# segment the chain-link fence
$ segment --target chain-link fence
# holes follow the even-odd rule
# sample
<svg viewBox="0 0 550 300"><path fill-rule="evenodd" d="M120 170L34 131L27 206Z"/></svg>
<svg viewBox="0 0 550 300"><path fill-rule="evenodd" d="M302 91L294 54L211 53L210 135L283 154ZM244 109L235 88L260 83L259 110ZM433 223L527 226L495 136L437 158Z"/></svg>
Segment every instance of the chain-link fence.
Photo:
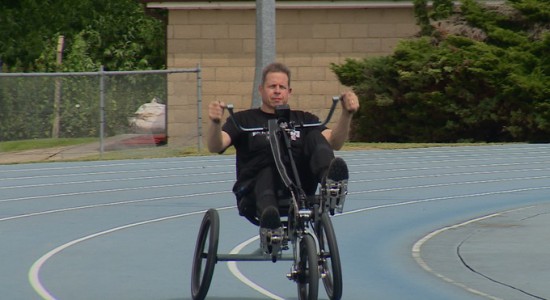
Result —
<svg viewBox="0 0 550 300"><path fill-rule="evenodd" d="M191 92L197 96L197 103L201 103L201 70L199 66L192 69L155 70L147 71L113 71L54 73L0 73L0 141L12 141L57 138L91 138L97 142L96 152L101 153L112 148L131 148L146 146L162 145L166 143L167 117L167 81L170 73L196 73L196 77L188 76L186 80L195 81L197 90Z"/></svg>

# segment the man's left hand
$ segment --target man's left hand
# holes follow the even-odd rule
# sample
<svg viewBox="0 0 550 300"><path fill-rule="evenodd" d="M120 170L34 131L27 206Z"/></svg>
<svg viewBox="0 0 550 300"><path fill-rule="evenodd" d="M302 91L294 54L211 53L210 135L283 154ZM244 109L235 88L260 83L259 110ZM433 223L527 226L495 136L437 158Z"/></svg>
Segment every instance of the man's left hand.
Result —
<svg viewBox="0 0 550 300"><path fill-rule="evenodd" d="M348 91L344 93L343 93L340 98L341 99L343 109L349 113L350 114L352 114L358 111L359 107L360 107L358 98L356 94L352 91Z"/></svg>

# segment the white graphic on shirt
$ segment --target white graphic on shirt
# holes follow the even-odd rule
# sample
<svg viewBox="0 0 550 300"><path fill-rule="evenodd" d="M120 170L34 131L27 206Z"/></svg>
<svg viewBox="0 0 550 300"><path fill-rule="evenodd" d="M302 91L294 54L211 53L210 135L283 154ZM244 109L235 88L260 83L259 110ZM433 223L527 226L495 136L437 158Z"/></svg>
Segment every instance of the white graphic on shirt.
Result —
<svg viewBox="0 0 550 300"><path fill-rule="evenodd" d="M295 141L300 138L300 131L291 131L290 134L291 140Z"/></svg>
<svg viewBox="0 0 550 300"><path fill-rule="evenodd" d="M291 141L295 141L298 140L301 136L300 131L294 130L293 130L289 132ZM268 138L268 133L266 132L251 132L252 137L254 137L258 135L262 135Z"/></svg>

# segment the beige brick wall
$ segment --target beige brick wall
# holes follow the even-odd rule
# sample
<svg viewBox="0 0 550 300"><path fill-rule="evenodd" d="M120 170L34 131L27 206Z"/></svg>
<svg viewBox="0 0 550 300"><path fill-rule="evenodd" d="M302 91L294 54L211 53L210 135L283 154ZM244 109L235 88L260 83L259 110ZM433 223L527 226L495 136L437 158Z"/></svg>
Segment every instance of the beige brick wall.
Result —
<svg viewBox="0 0 550 300"><path fill-rule="evenodd" d="M339 84L336 77L329 68L331 63L343 63L346 58L358 58L390 54L400 39L411 37L417 32L412 7L375 7L359 9L278 9L276 13L276 59L291 67L293 93L291 100L291 107L312 111L324 118L332 98L348 88ZM207 104L215 99L234 104L237 110L250 108L255 66L255 11L251 9L211 10L194 10L178 9L169 11L167 54L167 68L193 68L200 64L202 71L202 104L203 132L207 131ZM169 77L168 126L169 144L179 146L197 144L197 95L195 74L177 74Z"/></svg>

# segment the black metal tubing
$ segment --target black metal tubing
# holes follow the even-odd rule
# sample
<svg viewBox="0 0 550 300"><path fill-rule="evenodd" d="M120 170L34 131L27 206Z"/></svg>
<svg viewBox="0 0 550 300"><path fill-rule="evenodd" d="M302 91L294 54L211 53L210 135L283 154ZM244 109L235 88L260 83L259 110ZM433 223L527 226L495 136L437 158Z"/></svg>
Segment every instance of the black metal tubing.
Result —
<svg viewBox="0 0 550 300"><path fill-rule="evenodd" d="M256 254L253 253L249 254L217 254L217 261L272 261L272 256L269 254ZM281 255L277 257L277 261L293 261L294 259L293 255L288 254L286 255Z"/></svg>
<svg viewBox="0 0 550 300"><path fill-rule="evenodd" d="M341 100L339 96L333 96L332 101L333 101L329 112L325 120L322 122L307 124L301 124L295 125L295 128L306 128L311 127L324 126L329 123L336 108L337 103ZM241 130L245 132L266 132L270 130L266 127L246 128L237 123L233 116L234 114L234 104L229 104L226 106L230 114L230 118L235 126Z"/></svg>

